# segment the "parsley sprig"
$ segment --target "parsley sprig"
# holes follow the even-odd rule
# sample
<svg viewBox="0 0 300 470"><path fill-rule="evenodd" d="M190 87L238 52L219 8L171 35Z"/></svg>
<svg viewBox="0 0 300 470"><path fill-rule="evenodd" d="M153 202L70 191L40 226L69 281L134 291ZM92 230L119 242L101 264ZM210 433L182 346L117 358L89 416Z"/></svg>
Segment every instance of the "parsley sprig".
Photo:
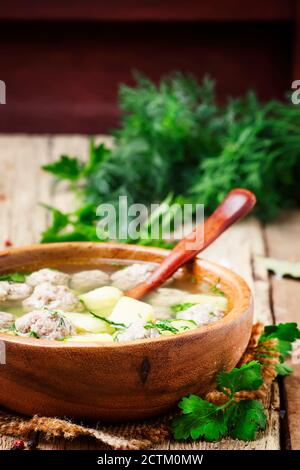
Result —
<svg viewBox="0 0 300 470"><path fill-rule="evenodd" d="M223 405L216 405L205 400L195 395L190 395L182 399L179 404L183 414L174 418L171 424L172 429L175 439L180 440L185 440L189 438L196 439L201 437L208 441L218 440L226 435L243 440L249 440L254 439L258 431L266 428L266 417L262 403L255 400L247 400L237 401L235 397L236 393L242 390L255 390L263 384L263 379L261 371L261 365L258 361L253 361L241 367L232 369L232 371L220 373L217 378L218 390L224 393L228 399Z"/></svg>
<svg viewBox="0 0 300 470"><path fill-rule="evenodd" d="M263 383L262 370L262 365L259 361L259 355L256 360L227 372L220 372L217 377L217 390L223 393L227 399L222 405L217 405L194 395L190 395L181 399L178 406L182 411L182 415L176 417L171 421L171 426L175 439L182 440L203 438L208 441L214 441L226 436L242 440L254 440L258 431L266 429L266 416L263 405L260 401L253 399L237 399L236 392L258 390ZM266 326L259 340L260 345L276 338L277 344L271 347L270 351L275 350L280 353L280 364L276 364L276 371L278 375L287 375L292 372L292 368L284 360L289 357L292 349L292 344L295 340L300 338L300 331L295 323L286 323L284 324Z"/></svg>

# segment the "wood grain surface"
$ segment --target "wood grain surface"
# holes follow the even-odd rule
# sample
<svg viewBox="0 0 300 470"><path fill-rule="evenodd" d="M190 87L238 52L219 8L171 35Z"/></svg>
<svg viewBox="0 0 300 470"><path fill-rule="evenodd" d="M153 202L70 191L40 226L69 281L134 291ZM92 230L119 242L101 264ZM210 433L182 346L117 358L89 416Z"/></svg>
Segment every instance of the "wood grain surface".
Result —
<svg viewBox="0 0 300 470"><path fill-rule="evenodd" d="M37 202L46 202L57 205L65 209L72 205L73 199L63 185L53 187L50 176L40 171L40 165L45 162L54 160L61 152L86 156L88 148L87 139L83 136L60 136L56 137L40 136L25 136L21 135L9 136L1 135L0 140L0 244L3 248L7 238L17 246L38 242L40 231L46 226L48 219L46 212L39 206ZM231 228L203 253L203 257L223 264L231 268L246 279L253 291L255 300L255 319L265 322L299 320L298 306L300 302L299 284L295 281L287 280L279 280L269 276L255 261L256 255L272 255L284 259L299 260L300 212L285 214L277 223L264 227L256 219L250 218ZM203 449L276 449L289 447L300 450L300 439L298 425L300 418L299 388L300 384L300 373L299 366L294 366L297 372L280 385L281 396L276 383L269 398L268 423L267 430L259 435L257 441L245 442L225 439L217 443L198 442L190 444L179 444L172 441L165 442L159 447L174 449L184 448ZM36 435L35 439L41 449L101 449L100 445L91 439L77 439L71 442L62 440L47 441ZM2 435L0 439L0 449L9 448L12 440ZM284 421L280 421L279 408L286 406L287 413Z"/></svg>

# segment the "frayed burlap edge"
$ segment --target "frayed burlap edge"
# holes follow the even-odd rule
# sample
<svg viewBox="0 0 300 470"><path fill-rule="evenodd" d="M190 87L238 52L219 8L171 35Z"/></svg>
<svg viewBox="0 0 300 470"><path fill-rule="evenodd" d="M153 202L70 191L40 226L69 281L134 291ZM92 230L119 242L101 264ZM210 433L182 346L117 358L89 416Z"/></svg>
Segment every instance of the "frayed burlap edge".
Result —
<svg viewBox="0 0 300 470"><path fill-rule="evenodd" d="M72 439L85 436L92 437L108 447L115 449L125 449L132 450L145 449L162 442L170 437L170 432L168 424L171 415L162 417L139 424L122 424L118 426L112 425L101 425L100 423L95 427L89 427L81 424L77 424L67 419L50 418L35 416L31 418L10 414L4 411L0 412L0 434L9 436L20 437L26 437L33 432L41 432L46 439L57 438ZM279 362L279 354L273 349L276 344L276 340L269 341L262 343L257 342L263 330L263 325L258 323L253 326L250 340L247 348L239 364L241 365L257 359L263 364L263 373L264 383L260 389L255 391L241 391L236 394L236 399L242 400L243 399L252 398L264 400L267 396L271 384L276 377L275 365ZM215 404L222 404L227 398L223 393L216 390L207 394L205 398Z"/></svg>
<svg viewBox="0 0 300 470"><path fill-rule="evenodd" d="M130 434L134 434L132 437L128 436L128 425L112 426L101 426L99 425L95 428L77 424L66 419L52 418L35 416L32 418L12 415L5 412L0 412L0 434L17 437L25 437L34 432L42 433L46 439L58 438L71 439L85 436L92 437L110 447L116 449L125 449L132 450L145 449L166 439L170 435L167 423L167 419L163 419L147 424L138 424L134 426L134 433L131 429Z"/></svg>

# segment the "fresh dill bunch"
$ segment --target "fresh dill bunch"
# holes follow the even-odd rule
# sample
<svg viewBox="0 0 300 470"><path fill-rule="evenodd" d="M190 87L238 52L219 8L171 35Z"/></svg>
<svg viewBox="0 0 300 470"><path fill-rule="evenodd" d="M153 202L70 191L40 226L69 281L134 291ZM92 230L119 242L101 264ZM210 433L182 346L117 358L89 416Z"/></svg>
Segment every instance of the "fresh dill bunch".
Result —
<svg viewBox="0 0 300 470"><path fill-rule="evenodd" d="M75 191L80 205L72 214L63 214L55 208L50 208L53 216L53 223L43 235L43 241L98 240L95 227L97 206L105 202L118 206L119 196L128 196L128 204L141 203L148 205L161 202L173 194L173 200L180 203L204 204L206 217L233 187L247 188L255 193L257 200L255 212L261 220L270 220L276 217L281 210L299 205L300 201L300 108L288 102L271 101L267 103L261 103L254 92L250 91L240 98L230 99L223 105L217 104L214 81L206 77L201 84L192 76L175 73L161 79L159 85L141 74L136 74L136 86L120 85L119 104L122 114L119 128L113 131L114 144L111 150L91 140L88 162L72 156L62 155L58 161L44 166L45 170L57 177L69 181L71 190ZM147 240L147 244L164 246L164 240ZM129 240L124 241L144 244L144 240Z"/></svg>

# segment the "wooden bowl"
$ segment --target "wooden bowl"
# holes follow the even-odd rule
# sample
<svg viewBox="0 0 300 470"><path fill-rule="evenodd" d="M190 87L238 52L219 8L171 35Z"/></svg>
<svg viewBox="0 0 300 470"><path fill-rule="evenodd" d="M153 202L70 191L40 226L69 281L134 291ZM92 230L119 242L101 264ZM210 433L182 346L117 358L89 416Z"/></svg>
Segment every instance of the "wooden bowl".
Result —
<svg viewBox="0 0 300 470"><path fill-rule="evenodd" d="M6 364L0 364L0 406L29 415L38 414L44 416L63 416L112 422L145 418L160 414L172 408L180 398L189 393L204 393L213 388L216 375L219 371L230 369L236 365L247 346L251 331L253 310L251 293L246 283L236 274L216 264L198 258L190 268L198 280L205 278L209 282L215 283L220 278L222 289L229 298L230 311L224 318L213 324L178 335L124 343L67 343L1 334L0 348L6 347ZM74 267L95 268L104 259L160 262L169 251L160 249L113 243L62 243L11 249L0 253L0 272L13 271L31 271L44 267Z"/></svg>

